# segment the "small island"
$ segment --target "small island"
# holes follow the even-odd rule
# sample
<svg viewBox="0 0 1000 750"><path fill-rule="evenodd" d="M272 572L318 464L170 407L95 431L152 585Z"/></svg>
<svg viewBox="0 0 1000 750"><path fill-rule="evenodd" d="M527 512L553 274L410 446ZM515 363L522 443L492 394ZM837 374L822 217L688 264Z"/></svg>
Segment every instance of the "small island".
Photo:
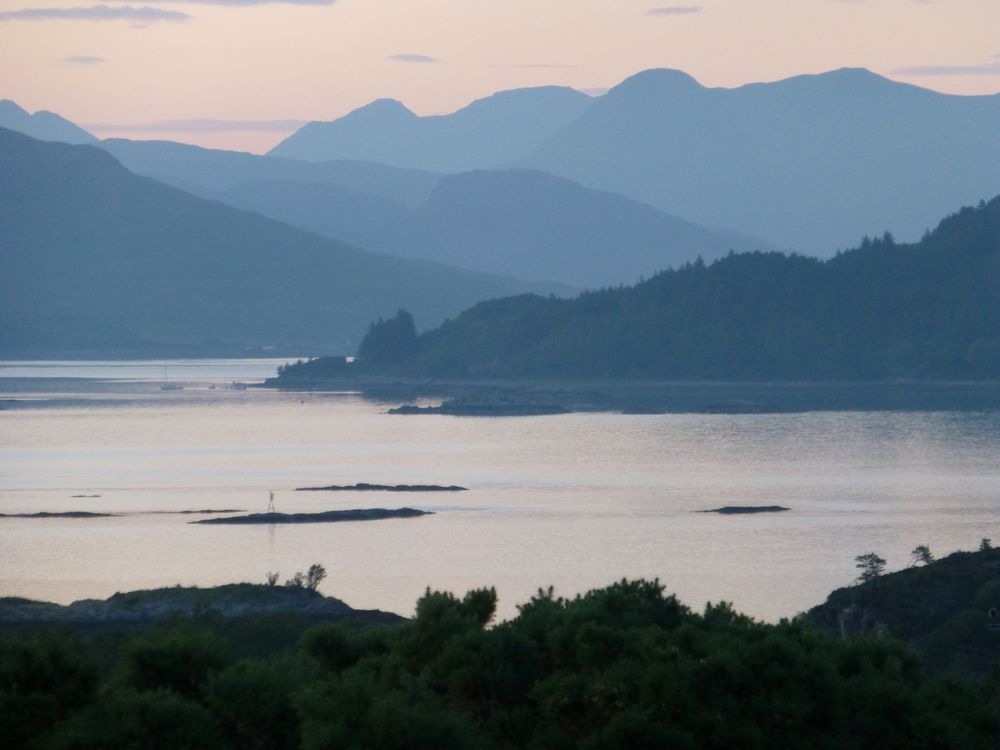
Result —
<svg viewBox="0 0 1000 750"><path fill-rule="evenodd" d="M439 414L455 416L537 416L565 414L571 411L567 406L529 392L523 392L511 389L484 389L472 393L454 397L446 400L438 406L428 406L404 405L391 409L386 413L407 415L420 414Z"/></svg>
<svg viewBox="0 0 1000 750"><path fill-rule="evenodd" d="M0 513L0 518L62 518L81 519L126 516L161 515L191 515L237 513L244 511L241 509L196 509L194 510L162 510L117 512L69 511L57 512L45 511L30 513L18 513L6 514Z"/></svg>
<svg viewBox="0 0 1000 750"><path fill-rule="evenodd" d="M696 511L702 513L712 513L730 515L768 513L774 513L787 511L791 508L777 505L772 505L768 506L724 506L720 508Z"/></svg>
<svg viewBox="0 0 1000 750"><path fill-rule="evenodd" d="M261 513L239 516L205 519L189 522L193 524L229 524L236 525L322 523L381 520L395 518L411 518L433 514L432 512L406 507L395 509L374 508L327 511L315 513Z"/></svg>
<svg viewBox="0 0 1000 750"><path fill-rule="evenodd" d="M0 514L0 517L7 518L101 518L110 517L117 514L81 511L53 512L42 511L44 512L26 513Z"/></svg>
<svg viewBox="0 0 1000 750"><path fill-rule="evenodd" d="M454 485L445 486L441 485L426 485L418 484L412 485L406 484L390 485L363 483L359 483L352 485L333 485L317 487L304 487L296 488L296 491L377 491L400 492L449 492L468 491L468 488Z"/></svg>

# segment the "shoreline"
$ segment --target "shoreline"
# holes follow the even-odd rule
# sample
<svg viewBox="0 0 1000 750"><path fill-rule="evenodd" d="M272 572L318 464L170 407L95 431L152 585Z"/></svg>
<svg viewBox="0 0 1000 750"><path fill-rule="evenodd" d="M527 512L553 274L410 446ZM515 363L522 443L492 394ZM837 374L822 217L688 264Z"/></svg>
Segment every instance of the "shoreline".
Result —
<svg viewBox="0 0 1000 750"><path fill-rule="evenodd" d="M369 400L404 404L392 412L403 415L435 413L463 416L521 416L581 412L618 412L628 414L698 413L703 414L759 414L825 411L981 411L1000 410L1000 382L992 381L763 381L759 382L687 381L546 380L542 379L502 380L390 378L382 375L318 381L284 381L276 377L254 387L288 391L356 391ZM417 406L414 401L439 398L443 404L436 406Z"/></svg>

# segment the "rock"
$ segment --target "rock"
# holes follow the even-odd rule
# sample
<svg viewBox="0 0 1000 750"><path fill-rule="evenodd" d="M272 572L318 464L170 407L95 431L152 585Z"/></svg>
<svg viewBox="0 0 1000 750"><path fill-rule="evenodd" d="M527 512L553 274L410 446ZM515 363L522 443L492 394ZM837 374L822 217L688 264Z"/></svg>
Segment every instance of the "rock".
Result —
<svg viewBox="0 0 1000 750"><path fill-rule="evenodd" d="M406 507L395 509L387 509L377 508L327 511L316 513L265 513L228 517L205 519L189 522L193 524L231 524L235 525L272 524L323 523L359 521L370 521L394 518L410 518L432 514L431 512Z"/></svg>
<svg viewBox="0 0 1000 750"><path fill-rule="evenodd" d="M699 511L697 512L706 513L713 513L731 515L766 513L772 513L788 511L791 508L775 505L769 506L724 506L719 508Z"/></svg>

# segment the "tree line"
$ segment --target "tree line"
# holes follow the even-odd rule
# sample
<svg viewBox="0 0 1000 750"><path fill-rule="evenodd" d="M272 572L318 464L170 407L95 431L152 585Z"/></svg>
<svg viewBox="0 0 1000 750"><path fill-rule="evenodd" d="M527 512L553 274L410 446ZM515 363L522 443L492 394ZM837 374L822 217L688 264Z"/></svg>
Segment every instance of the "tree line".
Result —
<svg viewBox="0 0 1000 750"><path fill-rule="evenodd" d="M693 612L655 581L624 581L569 599L541 589L508 621L493 624L497 597L494 589L476 589L460 597L430 590L417 602L415 618L395 627L328 623L310 626L292 614L253 618L197 618L157 623L137 633L4 632L0 637L0 734L9 748L382 748L607 748L827 748L995 748L1000 729L998 682L976 682L929 673L911 648L889 637L837 639L800 620L765 625L718 603Z"/></svg>
<svg viewBox="0 0 1000 750"><path fill-rule="evenodd" d="M361 345L359 363L348 371L444 377L582 377L699 380L879 380L901 378L985 379L1000 377L1000 197L946 218L916 244L898 244L889 233L827 260L770 252L732 254L709 265L698 261L657 275L633 286L596 290L571 299L527 295L484 301L435 329L417 335L409 312L373 324ZM286 379L343 374L343 365L315 361L285 372Z"/></svg>

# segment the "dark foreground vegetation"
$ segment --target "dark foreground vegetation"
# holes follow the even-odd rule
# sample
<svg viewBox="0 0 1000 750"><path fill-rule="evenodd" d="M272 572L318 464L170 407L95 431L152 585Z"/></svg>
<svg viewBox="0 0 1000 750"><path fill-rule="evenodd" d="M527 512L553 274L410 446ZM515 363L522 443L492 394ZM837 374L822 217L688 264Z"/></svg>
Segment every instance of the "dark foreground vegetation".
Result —
<svg viewBox="0 0 1000 750"><path fill-rule="evenodd" d="M770 381L872 381L902 378L967 380L1000 379L1000 197L946 218L917 244L897 244L889 234L827 260L775 253L733 254L708 266L700 262L664 272L638 285L590 292L570 300L524 295L480 303L438 328L417 335L412 317L402 311L395 318L374 324L360 346L356 364L326 358L282 369L279 384L363 374L445 378L578 378Z"/></svg>
<svg viewBox="0 0 1000 750"><path fill-rule="evenodd" d="M655 582L624 581L567 601L543 590L520 608L517 618L489 627L497 601L493 589L472 590L462 598L430 591L418 601L414 619L394 626L350 619L319 623L292 611L251 616L207 615L160 620L140 628L103 630L23 628L0 634L0 732L10 748L572 748L830 748L996 748L1000 730L998 678L976 681L929 671L912 647L889 637L860 635L841 640L802 620L760 624L721 603L693 613ZM320 596L306 588L250 586L256 591L301 591L302 596Z"/></svg>
<svg viewBox="0 0 1000 750"><path fill-rule="evenodd" d="M936 561L926 546L915 548L911 567L883 576L878 567L886 562L873 553L857 558L868 563L867 572L861 563L863 584L835 590L825 603L809 611L804 617L833 634L868 635L883 633L908 643L921 653L928 667L937 671L945 670L984 679L991 675L1000 679L1000 548L993 548L989 539L984 539L978 552L956 552Z"/></svg>

